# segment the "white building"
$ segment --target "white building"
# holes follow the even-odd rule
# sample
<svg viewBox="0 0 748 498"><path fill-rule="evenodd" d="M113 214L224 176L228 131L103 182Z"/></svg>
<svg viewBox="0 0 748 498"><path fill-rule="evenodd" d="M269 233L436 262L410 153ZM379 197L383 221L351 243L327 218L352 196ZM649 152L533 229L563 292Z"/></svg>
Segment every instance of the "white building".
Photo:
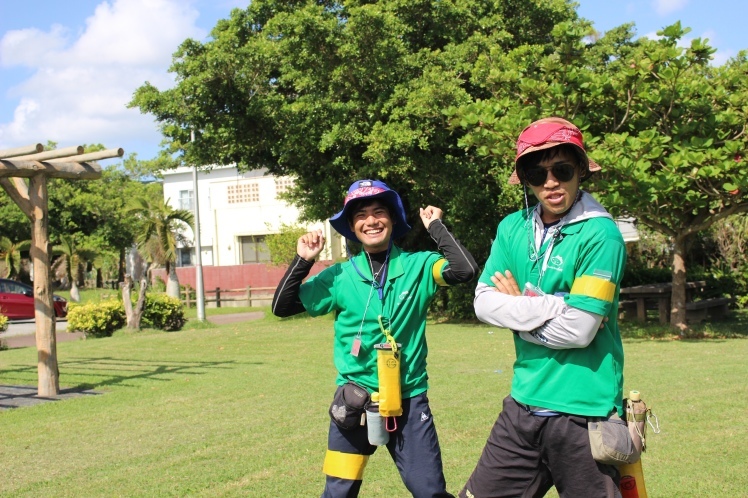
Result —
<svg viewBox="0 0 748 498"><path fill-rule="evenodd" d="M269 262L270 256L265 241L265 235L280 233L281 225L294 225L298 223L299 209L279 199L278 195L286 191L292 184L293 178L266 175L266 170L256 170L240 173L235 166L215 166L211 170L199 171L197 176L200 225L201 262L205 266L226 266ZM194 211L194 193L193 170L190 166L163 171L163 187L165 201L174 208ZM328 242L320 260L337 260L344 252L341 238L326 221L307 225L307 229L322 229ZM191 266L195 264L194 246L179 248L177 266ZM187 239L194 241L192 230L188 229L184 234Z"/></svg>

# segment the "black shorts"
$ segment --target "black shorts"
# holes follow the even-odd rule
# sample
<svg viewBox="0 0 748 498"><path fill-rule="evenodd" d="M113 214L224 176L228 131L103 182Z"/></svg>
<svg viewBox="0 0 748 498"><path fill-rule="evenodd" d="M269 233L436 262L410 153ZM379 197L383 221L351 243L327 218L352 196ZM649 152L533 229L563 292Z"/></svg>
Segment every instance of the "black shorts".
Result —
<svg viewBox="0 0 748 498"><path fill-rule="evenodd" d="M534 415L508 395L503 402L503 409L494 425L475 469L459 496L464 498L543 497L554 484L560 497L578 498L595 497L620 497L619 484L620 476L616 467L599 464L592 458L586 417L564 414L550 417Z"/></svg>

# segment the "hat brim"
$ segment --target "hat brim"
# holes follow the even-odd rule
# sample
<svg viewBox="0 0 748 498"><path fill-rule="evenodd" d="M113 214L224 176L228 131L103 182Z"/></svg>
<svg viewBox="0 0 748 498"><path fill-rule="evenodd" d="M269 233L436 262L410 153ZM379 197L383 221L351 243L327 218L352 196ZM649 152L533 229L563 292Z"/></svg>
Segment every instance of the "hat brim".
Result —
<svg viewBox="0 0 748 498"><path fill-rule="evenodd" d="M550 148L568 143L569 142L549 142L536 146L528 147L524 152L515 159L515 168L509 179L508 183L512 185L520 185L521 183L517 173L516 162L521 157L529 153ZM600 165L591 159L589 157L584 149L581 149L588 161L588 172L582 177L581 181L584 181L591 177L593 173L600 171L601 169ZM570 144L578 148L575 144Z"/></svg>
<svg viewBox="0 0 748 498"><path fill-rule="evenodd" d="M404 208L400 196L394 190L389 190L369 196L361 197L354 200L357 201L364 199L368 200L381 199L385 201L391 208L394 224L392 238L398 239L406 235L411 228L407 222ZM356 242L360 242L350 227L348 220L348 216L351 206L355 203L351 201L346 204L343 209L329 219L331 226L346 239Z"/></svg>

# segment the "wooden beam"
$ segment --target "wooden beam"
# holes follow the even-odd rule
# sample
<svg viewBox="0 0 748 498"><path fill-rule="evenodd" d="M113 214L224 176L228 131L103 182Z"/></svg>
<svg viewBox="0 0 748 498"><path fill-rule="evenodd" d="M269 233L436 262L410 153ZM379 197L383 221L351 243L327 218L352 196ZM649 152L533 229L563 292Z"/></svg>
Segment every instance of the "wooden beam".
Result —
<svg viewBox="0 0 748 498"><path fill-rule="evenodd" d="M12 158L16 161L21 160L33 160L40 161L65 157L68 157L83 154L84 150L83 146L73 146L64 148L45 151L39 153L19 156Z"/></svg>
<svg viewBox="0 0 748 498"><path fill-rule="evenodd" d="M6 158L42 152L44 150L44 146L40 143L36 144L15 148L7 149L0 150L0 158Z"/></svg>
<svg viewBox="0 0 748 498"><path fill-rule="evenodd" d="M0 160L0 178L5 177L23 177L30 178L39 173L43 173L52 178L83 179L96 179L101 178L101 167L95 162L88 163L84 162L61 162L58 160L48 162L16 160Z"/></svg>
<svg viewBox="0 0 748 498"><path fill-rule="evenodd" d="M116 149L109 149L101 151L66 157L54 160L55 163L66 162L85 162L118 157L122 157L124 155L124 151L121 147Z"/></svg>

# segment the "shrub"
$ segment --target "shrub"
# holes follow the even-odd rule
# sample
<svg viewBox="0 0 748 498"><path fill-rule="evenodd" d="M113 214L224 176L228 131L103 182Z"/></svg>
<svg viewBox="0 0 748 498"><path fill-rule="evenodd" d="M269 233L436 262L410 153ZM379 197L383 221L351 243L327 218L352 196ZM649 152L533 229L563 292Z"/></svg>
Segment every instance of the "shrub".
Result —
<svg viewBox="0 0 748 498"><path fill-rule="evenodd" d="M0 314L0 332L7 330L8 324L8 319L6 315Z"/></svg>
<svg viewBox="0 0 748 498"><path fill-rule="evenodd" d="M186 322L183 305L179 299L168 296L164 294L154 294L146 294L145 310L141 319L141 326L170 331L180 330Z"/></svg>
<svg viewBox="0 0 748 498"><path fill-rule="evenodd" d="M121 302L115 299L95 303L81 304L69 303L68 308L68 329L72 331L80 331L91 337L108 337L112 335L114 331L123 327L125 323L125 317L124 308Z"/></svg>
<svg viewBox="0 0 748 498"><path fill-rule="evenodd" d="M152 290L155 292L165 292L166 288L166 284L164 280L161 276L156 276L153 281L152 286Z"/></svg>

